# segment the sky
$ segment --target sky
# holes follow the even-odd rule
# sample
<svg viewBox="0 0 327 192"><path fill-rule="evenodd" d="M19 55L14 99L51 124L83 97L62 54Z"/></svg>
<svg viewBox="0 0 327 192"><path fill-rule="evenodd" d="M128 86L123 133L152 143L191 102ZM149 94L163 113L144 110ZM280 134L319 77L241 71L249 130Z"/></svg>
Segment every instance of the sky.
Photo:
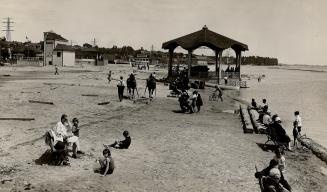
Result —
<svg viewBox="0 0 327 192"><path fill-rule="evenodd" d="M43 40L43 32L52 30L75 44L91 43L95 37L97 45L107 47L129 45L137 49L141 47L150 50L153 44L154 50L161 50L162 43L199 30L206 24L210 30L249 45L249 50L242 55L251 55L273 57L278 58L280 63L295 64L327 65L327 0L321 0L0 0L0 18L10 17L14 21L13 25L12 40L25 41L27 36L33 43ZM5 32L1 31L0 36L5 36Z"/></svg>

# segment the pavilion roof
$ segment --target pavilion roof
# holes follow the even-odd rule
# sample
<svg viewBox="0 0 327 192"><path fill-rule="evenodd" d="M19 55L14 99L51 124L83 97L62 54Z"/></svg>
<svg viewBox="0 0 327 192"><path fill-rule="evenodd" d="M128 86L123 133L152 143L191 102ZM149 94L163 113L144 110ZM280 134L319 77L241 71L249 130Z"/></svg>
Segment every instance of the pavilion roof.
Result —
<svg viewBox="0 0 327 192"><path fill-rule="evenodd" d="M222 50L229 48L231 48L238 51L244 51L248 50L248 46L247 45L232 39L219 34L210 30L205 26L200 30L195 32L175 39L169 41L162 44L162 48L165 49L174 49L179 46L180 46L184 49L189 50L193 50L201 46L206 46L212 49L217 51Z"/></svg>

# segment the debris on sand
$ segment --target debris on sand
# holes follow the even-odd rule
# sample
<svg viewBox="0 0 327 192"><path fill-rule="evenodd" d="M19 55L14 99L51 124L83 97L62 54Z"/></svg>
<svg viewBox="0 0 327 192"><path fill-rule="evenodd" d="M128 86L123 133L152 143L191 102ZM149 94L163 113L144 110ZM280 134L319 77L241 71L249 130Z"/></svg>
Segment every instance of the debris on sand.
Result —
<svg viewBox="0 0 327 192"><path fill-rule="evenodd" d="M109 100L108 102L103 102L97 104L99 105L105 105L110 104Z"/></svg>
<svg viewBox="0 0 327 192"><path fill-rule="evenodd" d="M31 121L36 119L34 118L16 118L6 117L4 118L0 118L0 120L11 120L26 121Z"/></svg>
<svg viewBox="0 0 327 192"><path fill-rule="evenodd" d="M14 166L0 165L0 175L8 175L17 171L18 169L17 170Z"/></svg>
<svg viewBox="0 0 327 192"><path fill-rule="evenodd" d="M29 100L30 103L36 103L45 104L54 105L54 103L52 102L43 101Z"/></svg>

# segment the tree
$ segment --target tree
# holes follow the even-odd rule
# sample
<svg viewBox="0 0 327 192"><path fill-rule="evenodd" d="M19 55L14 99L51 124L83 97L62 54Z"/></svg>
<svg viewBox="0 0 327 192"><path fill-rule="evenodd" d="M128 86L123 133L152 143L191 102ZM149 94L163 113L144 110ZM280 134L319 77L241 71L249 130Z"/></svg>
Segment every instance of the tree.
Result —
<svg viewBox="0 0 327 192"><path fill-rule="evenodd" d="M83 46L85 48L92 48L92 45L88 43L84 43Z"/></svg>

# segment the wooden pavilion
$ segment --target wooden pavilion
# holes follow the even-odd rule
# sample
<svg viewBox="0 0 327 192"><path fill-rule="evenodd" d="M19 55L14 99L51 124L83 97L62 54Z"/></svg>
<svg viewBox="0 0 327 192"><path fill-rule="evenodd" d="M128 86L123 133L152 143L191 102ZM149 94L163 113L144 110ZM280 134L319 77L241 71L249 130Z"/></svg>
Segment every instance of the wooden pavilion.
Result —
<svg viewBox="0 0 327 192"><path fill-rule="evenodd" d="M194 50L202 46L205 46L211 49L215 52L215 64L216 74L218 78L218 84L219 82L221 68L220 65L222 62L222 52L226 49L231 48L235 51L236 55L236 65L240 70L241 62L241 55L242 51L247 51L248 47L247 45L209 30L207 26L205 26L200 30L195 32L169 41L162 44L162 49L168 49L169 51L168 77L172 77L172 69L173 53L176 47L180 46L184 49L188 51L188 75L190 78L191 60L191 55ZM219 57L219 67L218 64L218 55ZM240 74L239 77L240 80Z"/></svg>

